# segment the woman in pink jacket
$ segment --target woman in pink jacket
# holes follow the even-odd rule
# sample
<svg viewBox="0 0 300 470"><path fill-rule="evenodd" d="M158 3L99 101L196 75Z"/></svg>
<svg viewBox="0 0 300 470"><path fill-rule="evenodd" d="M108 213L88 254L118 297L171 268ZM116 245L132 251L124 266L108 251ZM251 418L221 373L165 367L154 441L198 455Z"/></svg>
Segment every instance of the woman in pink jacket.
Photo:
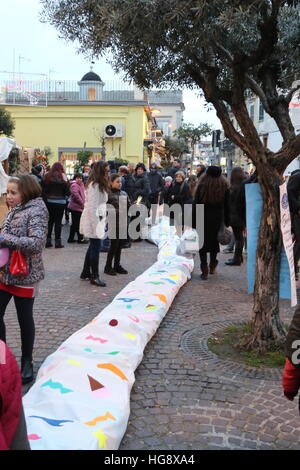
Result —
<svg viewBox="0 0 300 470"><path fill-rule="evenodd" d="M77 233L77 243L88 243L79 232L80 221L85 201L85 190L81 173L77 173L74 175L74 179L71 183L71 189L70 187L71 194L68 206L68 208L71 212L72 218L72 224L70 228L70 232L68 240L68 243L75 243L74 237Z"/></svg>

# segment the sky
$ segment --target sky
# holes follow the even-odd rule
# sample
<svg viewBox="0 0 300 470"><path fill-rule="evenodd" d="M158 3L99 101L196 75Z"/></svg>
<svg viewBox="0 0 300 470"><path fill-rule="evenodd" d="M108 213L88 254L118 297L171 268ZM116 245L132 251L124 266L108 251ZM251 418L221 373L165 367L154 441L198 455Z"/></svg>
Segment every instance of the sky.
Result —
<svg viewBox="0 0 300 470"><path fill-rule="evenodd" d="M58 37L58 33L52 25L40 23L39 14L42 8L39 0L10 0L1 3L1 18L0 41L1 45L0 62L0 78L5 79L7 75L3 72L18 72L50 75L51 80L80 80L84 74L90 70L90 64L82 54L77 54L75 43L67 43ZM222 127L214 111L207 112L204 106L204 100L198 97L196 91L183 90L183 101L186 109L184 113L184 122L192 123L196 126L204 122L211 124L215 130ZM103 59L95 61L93 68L103 81L122 78L115 75L110 65Z"/></svg>

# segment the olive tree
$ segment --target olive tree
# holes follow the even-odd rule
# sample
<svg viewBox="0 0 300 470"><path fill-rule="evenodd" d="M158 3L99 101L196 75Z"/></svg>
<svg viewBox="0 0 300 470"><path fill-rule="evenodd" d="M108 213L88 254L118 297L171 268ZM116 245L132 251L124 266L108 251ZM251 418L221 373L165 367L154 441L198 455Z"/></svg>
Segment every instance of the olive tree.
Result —
<svg viewBox="0 0 300 470"><path fill-rule="evenodd" d="M283 173L288 164L300 153L300 135L296 135L289 113L289 103L300 86L295 83L300 71L300 23L299 0L108 0L42 0L43 8L42 18L56 27L63 38L80 43L80 50L89 57L98 57L108 53L115 71L124 71L125 77L135 81L142 88L176 86L200 89L208 104L213 105L222 124L226 137L240 147L256 166L263 196L263 207L256 258L256 277L253 313L253 332L249 347L259 347L262 351L271 342L284 340L285 332L279 313L279 264L282 241L280 225L279 185L283 182ZM249 114L246 102L249 91L259 96L265 110L275 121L282 136L282 147L274 152L264 146ZM232 125L231 112L237 121L239 130Z"/></svg>

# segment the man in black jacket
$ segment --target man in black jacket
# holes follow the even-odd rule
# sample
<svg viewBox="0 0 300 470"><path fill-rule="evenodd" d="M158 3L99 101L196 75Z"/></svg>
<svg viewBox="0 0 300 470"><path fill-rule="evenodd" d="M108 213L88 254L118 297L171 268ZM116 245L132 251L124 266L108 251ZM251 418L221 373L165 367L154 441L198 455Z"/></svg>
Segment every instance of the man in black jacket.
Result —
<svg viewBox="0 0 300 470"><path fill-rule="evenodd" d="M152 209L152 223L155 223L156 216L157 210L157 206L159 203L160 194L162 191L164 187L164 183L162 175L158 172L158 168L156 163L151 163L150 167L150 171L148 174L148 180L150 184L150 187L151 191L149 197L149 202Z"/></svg>
<svg viewBox="0 0 300 470"><path fill-rule="evenodd" d="M176 158L173 162L172 168L171 166L169 169L167 175L172 177L174 179L175 177L175 173L181 169L180 166L180 161L177 159Z"/></svg>
<svg viewBox="0 0 300 470"><path fill-rule="evenodd" d="M300 169L299 169L292 172L287 185L287 189L288 195L289 205L291 216L292 231L295 239L294 248L293 246L295 271L296 279L298 278L299 267L298 266L298 262L300 258L300 196Z"/></svg>
<svg viewBox="0 0 300 470"><path fill-rule="evenodd" d="M119 169L118 173L121 177L122 185L121 190L126 192L128 196L130 202L133 202L134 196L135 187L135 183L133 177L129 172L128 168L124 165L123 165L119 167Z"/></svg>

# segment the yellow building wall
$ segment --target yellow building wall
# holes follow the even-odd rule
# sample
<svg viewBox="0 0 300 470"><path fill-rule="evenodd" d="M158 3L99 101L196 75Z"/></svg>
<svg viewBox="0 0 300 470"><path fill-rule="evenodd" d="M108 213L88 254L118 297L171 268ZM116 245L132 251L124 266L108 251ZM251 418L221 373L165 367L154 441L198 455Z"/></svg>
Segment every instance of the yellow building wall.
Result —
<svg viewBox="0 0 300 470"><path fill-rule="evenodd" d="M52 106L45 107L6 106L6 108L11 114L16 126L14 133L17 145L25 147L37 147L42 149L46 146L50 147L52 152L51 162L58 161L58 148L82 148L86 142L86 148L97 148L102 147L100 137L104 134L104 124L121 124L123 128L123 138L106 138L106 160L117 158L123 158L135 163L143 160L143 141L146 136L145 131L145 114L143 106L62 106Z"/></svg>

